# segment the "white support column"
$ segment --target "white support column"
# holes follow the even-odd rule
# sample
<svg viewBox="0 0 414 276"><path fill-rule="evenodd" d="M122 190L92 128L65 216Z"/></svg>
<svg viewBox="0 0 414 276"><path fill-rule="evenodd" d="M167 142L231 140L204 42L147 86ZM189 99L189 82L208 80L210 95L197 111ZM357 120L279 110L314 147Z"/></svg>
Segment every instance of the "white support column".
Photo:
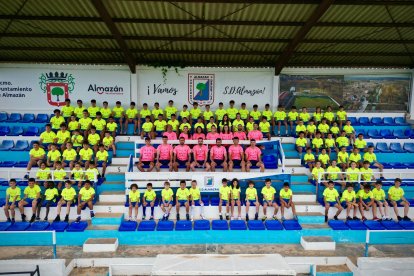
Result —
<svg viewBox="0 0 414 276"><path fill-rule="evenodd" d="M277 107L279 103L279 99L280 83L280 76L278 75L276 76L274 76L273 83L273 91L272 96L271 107L273 111L276 111Z"/></svg>
<svg viewBox="0 0 414 276"><path fill-rule="evenodd" d="M134 74L131 73L130 77L131 87L130 96L130 100L135 102L138 108L142 107L141 106L141 103L139 102L138 91L138 77L139 71L137 66L136 68L136 73ZM129 107L129 102L128 105Z"/></svg>

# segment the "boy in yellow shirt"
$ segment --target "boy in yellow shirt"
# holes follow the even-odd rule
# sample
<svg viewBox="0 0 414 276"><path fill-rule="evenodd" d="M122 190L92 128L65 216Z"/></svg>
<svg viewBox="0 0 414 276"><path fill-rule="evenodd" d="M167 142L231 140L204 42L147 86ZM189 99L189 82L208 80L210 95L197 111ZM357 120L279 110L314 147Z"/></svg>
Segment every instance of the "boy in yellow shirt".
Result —
<svg viewBox="0 0 414 276"><path fill-rule="evenodd" d="M161 204L161 209L163 213L162 221L163 220L168 220L169 218L170 213L173 206L173 195L174 195L173 191L170 187L170 183L167 181L165 182L164 183L164 188L161 192L162 201Z"/></svg>
<svg viewBox="0 0 414 276"><path fill-rule="evenodd" d="M288 133L288 128L287 121L286 119L287 115L282 105L278 105L277 110L274 114L274 119L277 123L277 125L278 131L277 136L280 136L281 134L281 125L283 124L285 127L285 135L289 134Z"/></svg>
<svg viewBox="0 0 414 276"><path fill-rule="evenodd" d="M303 131L299 132L299 137L295 140L296 148L300 156L301 157L304 150L309 146L308 143L307 139L305 138L305 134Z"/></svg>
<svg viewBox="0 0 414 276"><path fill-rule="evenodd" d="M389 216L389 205L386 199L385 191L382 188L382 182L381 180L377 180L375 184L375 188L372 191L374 198L376 204L378 208L382 218L382 220L392 220Z"/></svg>
<svg viewBox="0 0 414 276"><path fill-rule="evenodd" d="M319 124L317 128L320 133L321 131L322 138L324 138L328 135L329 131L329 127L330 128L328 124L327 125L327 120L324 118L323 118L321 123Z"/></svg>
<svg viewBox="0 0 414 276"><path fill-rule="evenodd" d="M362 174L361 175L361 181L365 182L366 183L370 184L377 179L375 177L373 171L370 167L370 163L368 161L364 161L363 164L363 166L359 169Z"/></svg>
<svg viewBox="0 0 414 276"><path fill-rule="evenodd" d="M152 183L148 183L146 187L147 188L143 195L142 202L143 213L142 220L145 220L146 218L146 210L147 206L150 206L151 210L151 213L150 220L154 220L154 209L156 198L156 194L154 190L152 188Z"/></svg>
<svg viewBox="0 0 414 276"><path fill-rule="evenodd" d="M100 108L99 112L101 113L102 117L106 122L108 119L112 114L112 110L109 108L108 103L109 102L105 101L103 102L103 106L104 107Z"/></svg>
<svg viewBox="0 0 414 276"><path fill-rule="evenodd" d="M180 187L176 192L176 218L178 222L180 219L180 213L179 215L180 208L181 206L185 206L186 215L186 219L189 221L190 220L189 213L189 201L190 193L188 189L186 187L186 182L185 180L181 180L180 183Z"/></svg>
<svg viewBox="0 0 414 276"><path fill-rule="evenodd" d="M40 167L36 173L36 179L40 181L44 181L49 180L51 175L50 170L50 168L46 167L46 163L42 162L44 163L41 163Z"/></svg>
<svg viewBox="0 0 414 276"><path fill-rule="evenodd" d="M292 106L290 111L288 112L287 116L290 128L290 134L293 136L295 133L294 129L294 125L297 124L298 118L299 118L299 114L298 114L296 106Z"/></svg>
<svg viewBox="0 0 414 276"><path fill-rule="evenodd" d="M77 119L81 119L83 115L83 111L86 109L83 105L83 104L82 100L77 100L77 105L74 109L74 115L76 115Z"/></svg>
<svg viewBox="0 0 414 276"><path fill-rule="evenodd" d="M131 102L130 105L130 106L125 112L125 120L124 124L120 123L121 129L121 133L126 134L127 134L128 130L128 126L130 123L134 124L134 128L133 133L135 135L137 135L137 129L139 129L140 123L140 122L138 119L138 112L136 108L135 107L135 102Z"/></svg>
<svg viewBox="0 0 414 276"><path fill-rule="evenodd" d="M326 169L327 175L327 180L330 180L335 182L339 180L337 179L340 179L342 187L342 190L345 186L345 183L343 182L344 178L342 172L341 174L341 169L337 166L337 162L336 160L332 160L331 165ZM327 188L328 187L328 183L326 182L324 182L324 184Z"/></svg>
<svg viewBox="0 0 414 276"><path fill-rule="evenodd" d="M229 218L229 210L231 194L232 189L228 185L228 180L225 178L223 178L222 181L222 185L219 190L219 203L218 208L219 212L220 220L223 220L222 206L225 206L225 216L227 221Z"/></svg>
<svg viewBox="0 0 414 276"><path fill-rule="evenodd" d="M255 206L255 220L259 219L258 218L258 214L260 205L259 202L256 188L254 188L255 183L254 182L250 180L248 183L248 187L245 192L246 196L246 199L245 203L246 207L246 221L250 220L249 219L249 212L250 206Z"/></svg>
<svg viewBox="0 0 414 276"><path fill-rule="evenodd" d="M70 133L67 129L66 123L62 123L60 127L60 129L56 134L56 136L54 140L54 143L56 143L59 149L63 151L67 142L70 142L71 138L71 134Z"/></svg>
<svg viewBox="0 0 414 276"><path fill-rule="evenodd" d="M54 116L50 118L50 122L52 130L53 131L56 133L59 130L62 123L65 123L65 118L61 116L60 110L59 109L55 109L54 112Z"/></svg>
<svg viewBox="0 0 414 276"><path fill-rule="evenodd" d="M316 126L314 121L312 118L312 121L311 119L306 127L306 131L307 135L306 136L311 139L315 136L316 130Z"/></svg>
<svg viewBox="0 0 414 276"><path fill-rule="evenodd" d="M258 111L258 105L256 104L253 105L253 109L250 113L250 116L253 117L254 121L258 123L262 114L260 113L262 112Z"/></svg>
<svg viewBox="0 0 414 276"><path fill-rule="evenodd" d="M4 212L8 222L14 223L15 221L15 209L18 205L21 198L21 189L15 185L17 184L16 179L10 179L9 182L9 186L6 190L6 199L4 207L3 206ZM11 215L11 220L10 218Z"/></svg>
<svg viewBox="0 0 414 276"><path fill-rule="evenodd" d="M312 170L311 172L312 176L312 180L316 183L318 184L318 183L322 183L325 178L325 170L321 167L321 163L320 161L316 161L315 166ZM319 177L322 180L319 182Z"/></svg>
<svg viewBox="0 0 414 276"><path fill-rule="evenodd" d="M166 120L170 120L172 115L176 115L177 111L178 111L176 107L175 108L173 100L169 100L168 103L168 104L165 108L165 110ZM207 109L207 106L206 107Z"/></svg>
<svg viewBox="0 0 414 276"><path fill-rule="evenodd" d="M347 119L347 114L345 110L344 112L344 108L341 104L341 106L339 106L339 111L338 109L336 116L337 114L337 120L339 124L339 128L342 129L343 123L344 125Z"/></svg>
<svg viewBox="0 0 414 276"><path fill-rule="evenodd" d="M27 168L27 172L24 178L27 179L29 178L30 171L32 167L33 166L38 165L36 166L40 166L41 163L44 162L46 154L44 149L40 147L39 142L35 142L33 143L33 147L29 152L29 154L30 158L26 170Z"/></svg>
<svg viewBox="0 0 414 276"><path fill-rule="evenodd" d="M388 198L390 201L398 220L398 221L405 220L403 221L408 221L412 220L408 217L408 215L410 204L406 199L404 196L405 192L404 191L400 186L401 186L401 179L397 178L394 181L394 186L390 187L388 191ZM399 212L398 207L404 207L404 216L403 218L399 216Z"/></svg>
<svg viewBox="0 0 414 276"><path fill-rule="evenodd" d="M84 110L83 113L83 117L80 119L79 120L80 128L81 132L85 139L87 138L89 131L90 128L93 120L89 117L89 114L87 110Z"/></svg>
<svg viewBox="0 0 414 276"><path fill-rule="evenodd" d="M238 112L237 108L234 107L235 103L234 100L230 100L229 103L229 108L227 108L226 113L228 114L230 121L234 121L232 120L236 119L236 115Z"/></svg>
<svg viewBox="0 0 414 276"><path fill-rule="evenodd" d="M339 167L341 167L344 172L348 167L349 159L349 155L346 151L346 147L341 147L341 150L338 152L337 157L337 163Z"/></svg>
<svg viewBox="0 0 414 276"><path fill-rule="evenodd" d="M371 206L372 208L373 220L379 220L376 216L376 206L373 194L371 190L371 185L369 184L364 184L362 189L358 190L357 196L359 199L359 207L362 218L363 221L367 220L364 214L365 209L367 212Z"/></svg>
<svg viewBox="0 0 414 276"><path fill-rule="evenodd" d="M100 135L96 132L96 128L97 127L93 126L90 128L90 132L87 138L87 140L90 146L93 150L95 152L97 152L99 143L100 143L101 139Z"/></svg>
<svg viewBox="0 0 414 276"><path fill-rule="evenodd" d="M98 167L102 166L102 170L101 177L104 177L105 175L106 170L109 156L108 152L105 149L104 145L102 144L99 145L99 150L96 152L95 157L95 166Z"/></svg>
<svg viewBox="0 0 414 276"><path fill-rule="evenodd" d="M321 133L318 131L317 131L315 136L316 137L312 139L312 144L313 150L314 148L317 155L318 155L320 150L323 146L324 142L322 138L321 137Z"/></svg>
<svg viewBox="0 0 414 276"><path fill-rule="evenodd" d="M154 108L151 112L152 117L152 121L154 121L160 116L158 115L163 115L164 117L164 113L163 109L161 109L158 102L155 102L154 104Z"/></svg>
<svg viewBox="0 0 414 276"><path fill-rule="evenodd" d="M201 194L200 190L197 186L197 182L196 180L192 180L191 184L191 188L190 189L189 188L191 205L190 210L190 217L192 222L194 219L194 210L196 206L200 206L200 215L201 219L205 219L204 214L204 204L201 198Z"/></svg>
<svg viewBox="0 0 414 276"><path fill-rule="evenodd" d="M285 208L290 209L288 208L292 208L293 219L295 220L299 220L298 219L296 212L295 205L293 202L293 194L292 190L291 190L288 182L286 182L283 184L283 188L280 190L279 194L280 198L281 210L281 219L284 220L285 220L284 214Z"/></svg>
<svg viewBox="0 0 414 276"><path fill-rule="evenodd" d="M112 134L108 131L106 131L105 134L104 138L102 139L102 143L107 151L112 150L113 152L113 156L116 157L116 147L115 145L113 136L110 135Z"/></svg>
<svg viewBox="0 0 414 276"><path fill-rule="evenodd" d="M90 147L88 142L84 142L83 144L83 148L79 151L79 163L85 167L86 168L88 168L90 163L92 162L94 152L93 151Z"/></svg>
<svg viewBox="0 0 414 276"><path fill-rule="evenodd" d="M96 105L96 101L97 100L93 99L89 102L91 102L91 106L87 108L89 115L90 116L92 120L96 118L97 111L98 113L100 109L101 108Z"/></svg>
<svg viewBox="0 0 414 276"><path fill-rule="evenodd" d="M82 147L84 141L84 137L80 134L79 130L75 130L71 138L71 142L76 152L79 152Z"/></svg>
<svg viewBox="0 0 414 276"><path fill-rule="evenodd" d="M352 161L356 163L358 165L356 166L362 167L363 165L361 154L359 153L359 149L355 147L356 148L353 148L352 152L349 156L349 160L350 162Z"/></svg>
<svg viewBox="0 0 414 276"><path fill-rule="evenodd" d="M145 121L145 118L148 116L150 116L151 119L152 114L150 108L149 110L148 105L149 104L145 103L144 102L143 107L140 111L138 116L140 124L142 125Z"/></svg>
<svg viewBox="0 0 414 276"><path fill-rule="evenodd" d="M70 118L68 122L68 129L72 134L75 130L79 130L80 126L79 121L78 123L77 119L75 115L71 115L73 116L70 116Z"/></svg>
<svg viewBox="0 0 414 276"><path fill-rule="evenodd" d="M59 196L58 191L55 187L54 183L52 181L48 181L50 182L47 182L47 186L42 199L38 205L37 208L37 215L36 220L40 220L40 214L42 206L45 202L46 212L44 220L44 221L48 221L48 217L51 205L53 205L58 197Z"/></svg>
<svg viewBox="0 0 414 276"><path fill-rule="evenodd" d="M139 204L140 202L140 193L138 189L138 185L134 183L132 185L131 183L130 190L128 196L129 209L128 214L129 212L129 221L132 221L132 214L133 208L135 211L134 221L136 221L137 220Z"/></svg>
<svg viewBox="0 0 414 276"><path fill-rule="evenodd" d="M262 221L265 221L267 218L267 207L274 207L273 219L276 220L277 218L277 214L279 206L278 205L275 199L276 190L275 188L271 186L271 179L267 178L266 180L265 178L265 186L262 188L261 193L263 197L263 211L264 217L263 215Z"/></svg>
<svg viewBox="0 0 414 276"><path fill-rule="evenodd" d="M105 130L106 130L106 121L102 118L102 114L101 112L97 112L96 114L96 118L92 121L92 127L93 125L96 129L97 134L99 134L101 138L103 138Z"/></svg>
<svg viewBox="0 0 414 276"><path fill-rule="evenodd" d="M328 220L329 209L332 207L336 207L337 211L335 215L334 214L334 219L337 220L339 215L342 211L343 209L339 200L339 195L338 191L334 188L334 184L333 180L328 182L328 187L324 189L323 196L325 207L325 222L329 221Z"/></svg>
<svg viewBox="0 0 414 276"><path fill-rule="evenodd" d="M82 187L82 183L84 179L85 174L81 167L81 163L79 162L78 161L75 165L74 169L71 172L71 179L78 183L78 188L80 188Z"/></svg>
<svg viewBox="0 0 414 276"><path fill-rule="evenodd" d="M307 165L309 168L310 172L312 172L313 167L315 163L315 157L312 152L312 150L309 146L306 150L306 153L303 158L305 165Z"/></svg>
<svg viewBox="0 0 414 276"><path fill-rule="evenodd" d="M110 116L108 119L108 122L106 126L108 132L109 131L111 135L114 139L115 139L118 127L118 125L115 121L114 117Z"/></svg>
<svg viewBox="0 0 414 276"><path fill-rule="evenodd" d="M120 101L117 101L115 107L113 107L112 111L112 115L114 118L116 123L119 123L122 127L122 117L123 119L125 115L124 112L125 111Z"/></svg>
<svg viewBox="0 0 414 276"><path fill-rule="evenodd" d="M30 178L28 181L28 185L24 190L24 196L18 203L18 207L21 214L22 221L25 222L26 220L26 216L24 213L24 207L27 205L31 205L32 209L32 216L30 220L30 223L34 222L36 217L36 215L35 217L38 202L40 198L40 194L41 190L39 186L36 183L34 178Z"/></svg>
<svg viewBox="0 0 414 276"><path fill-rule="evenodd" d="M60 219L60 215L62 206L66 206L66 213L64 221L67 222L69 221L70 208L75 199L76 195L76 191L75 190L71 185L72 184L70 180L66 180L68 181L65 181L65 187L62 191L61 193L61 197L57 205L57 215L54 221L59 223Z"/></svg>
<svg viewBox="0 0 414 276"><path fill-rule="evenodd" d="M345 132L347 137L350 139L352 145L353 143L354 145L355 139L355 129L351 125L351 121L349 120L347 120L345 126L344 125L343 129Z"/></svg>
<svg viewBox="0 0 414 276"><path fill-rule="evenodd" d="M63 167L69 166L70 168L70 170L72 170L76 161L77 157L77 153L72 147L72 143L70 142L69 141L66 145L66 150L63 152L62 157L62 163Z"/></svg>
<svg viewBox="0 0 414 276"><path fill-rule="evenodd" d="M262 120L259 124L259 127L263 135L263 137L267 137L268 140L271 140L271 134L270 129L271 125L267 120L266 116L264 116L263 115Z"/></svg>
<svg viewBox="0 0 414 276"><path fill-rule="evenodd" d="M346 190L342 193L341 201L341 205L345 210L346 208L346 220L357 220L356 214L357 212L358 205L356 202L356 194L353 188L353 184L348 183L346 186ZM350 214L350 213L353 208L353 216L351 219Z"/></svg>
<svg viewBox="0 0 414 276"><path fill-rule="evenodd" d="M296 135L297 137L300 132L304 132L306 137L306 132L307 130L305 125L304 124L303 120L299 120L298 123L295 128Z"/></svg>
<svg viewBox="0 0 414 276"><path fill-rule="evenodd" d="M370 164L371 165L378 168L380 172L380 179L383 180L384 178L382 173L383 171L383 165L377 161L376 155L374 152L374 146L369 146L367 152L364 153L363 158L364 161L368 161Z"/></svg>
<svg viewBox="0 0 414 276"><path fill-rule="evenodd" d="M322 162L321 163L322 168L325 169L326 169L330 162L330 158L325 148L322 148L321 152L322 153L318 155L318 161Z"/></svg>
<svg viewBox="0 0 414 276"><path fill-rule="evenodd" d="M56 162L61 161L61 153L58 149L57 151L57 147L55 144L51 144L51 149L47 154L47 160L46 162L48 167L52 167L55 168L56 166Z"/></svg>
<svg viewBox="0 0 414 276"><path fill-rule="evenodd" d="M72 106L71 105L71 100L69 99L65 99L65 106L62 107L61 112L66 122L68 122L70 118L74 113L74 109L76 109Z"/></svg>
<svg viewBox="0 0 414 276"><path fill-rule="evenodd" d="M364 137L362 133L359 133L357 138L354 143L354 146L360 150L361 151L365 151L366 147L367 147L367 143L364 139Z"/></svg>
<svg viewBox="0 0 414 276"><path fill-rule="evenodd" d="M356 162L351 161L350 166L346 171L346 175L347 181L355 185L358 183L359 175L360 170L357 167L357 166Z"/></svg>
<svg viewBox="0 0 414 276"><path fill-rule="evenodd" d="M239 108L239 113L242 120L246 123L248 119L250 111L249 113L249 111L246 107L246 103L242 103L241 106L240 110Z"/></svg>
<svg viewBox="0 0 414 276"><path fill-rule="evenodd" d="M146 116L145 118L145 122L142 124L141 135L141 139L144 139L144 137L149 137L147 138L155 139L155 135L153 132L154 126L152 122L151 123L151 118L150 116Z"/></svg>
<svg viewBox="0 0 414 276"><path fill-rule="evenodd" d="M198 106L198 103L196 102L193 103L193 108L188 112L190 112L190 116L189 121L191 125L193 125L201 115L202 111L201 110Z"/></svg>
<svg viewBox="0 0 414 276"><path fill-rule="evenodd" d="M300 114L299 115L300 120L301 120L305 123L303 124L307 124L308 123L310 119L310 115L307 111L307 108L306 107L302 107L302 110Z"/></svg>
<svg viewBox="0 0 414 276"><path fill-rule="evenodd" d="M90 217L92 218L95 216L93 210L93 202L95 195L95 191L93 187L91 187L91 182L87 179L84 183L84 187L80 189L78 196L77 215L78 215L76 221L76 222L80 222L81 218L81 212L83 208L83 207L87 206L90 210Z"/></svg>

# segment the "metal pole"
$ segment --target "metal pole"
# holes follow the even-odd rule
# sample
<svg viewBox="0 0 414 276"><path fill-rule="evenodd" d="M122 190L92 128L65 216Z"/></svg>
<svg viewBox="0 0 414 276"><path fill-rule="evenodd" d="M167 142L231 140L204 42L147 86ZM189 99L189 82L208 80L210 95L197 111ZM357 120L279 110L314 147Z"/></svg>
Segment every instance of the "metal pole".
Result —
<svg viewBox="0 0 414 276"><path fill-rule="evenodd" d="M56 238L56 231L53 231L52 235L53 251L53 258L56 259L57 259L57 253Z"/></svg>
<svg viewBox="0 0 414 276"><path fill-rule="evenodd" d="M369 248L370 230L366 230L366 236L365 247L365 251L364 256L367 257L369 256L368 250Z"/></svg>

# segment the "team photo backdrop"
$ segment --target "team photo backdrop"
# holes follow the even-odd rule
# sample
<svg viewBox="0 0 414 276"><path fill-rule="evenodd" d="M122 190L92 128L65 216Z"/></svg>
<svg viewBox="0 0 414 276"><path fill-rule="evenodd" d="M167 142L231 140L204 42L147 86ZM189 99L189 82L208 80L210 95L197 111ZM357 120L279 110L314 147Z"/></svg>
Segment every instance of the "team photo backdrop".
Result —
<svg viewBox="0 0 414 276"><path fill-rule="evenodd" d="M130 101L131 79L131 75L128 69L110 70L88 69L69 69L64 66L60 67L52 66L54 67L34 68L4 67L0 68L0 109L5 111L8 110L45 110L50 111L63 105L66 97L72 99L72 104L76 105L76 100L80 99L84 101L86 106L90 106L90 100L95 99L100 106L103 101L108 101L112 107L117 100L122 101L126 107Z"/></svg>
<svg viewBox="0 0 414 276"><path fill-rule="evenodd" d="M155 102L159 102L161 106L166 106L169 99L174 101L176 106L181 108L183 104L191 105L195 100L201 105L210 104L213 108L217 107L219 102L224 102L226 109L230 100L235 100L237 108L244 101L250 109L253 104L258 104L262 109L267 102L272 105L273 93L274 69L260 69L216 68L198 68L170 69L163 75L162 68L140 67L137 70L138 104L147 103L152 107Z"/></svg>

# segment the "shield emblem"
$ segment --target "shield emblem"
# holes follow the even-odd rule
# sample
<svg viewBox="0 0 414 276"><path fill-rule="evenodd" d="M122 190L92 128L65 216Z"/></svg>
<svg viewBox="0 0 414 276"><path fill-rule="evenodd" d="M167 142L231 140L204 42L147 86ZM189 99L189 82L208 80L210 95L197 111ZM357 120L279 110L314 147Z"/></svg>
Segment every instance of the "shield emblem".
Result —
<svg viewBox="0 0 414 276"><path fill-rule="evenodd" d="M68 85L67 83L46 83L46 90L48 103L53 106L63 106L65 103L65 99L70 97L69 96L69 92Z"/></svg>
<svg viewBox="0 0 414 276"><path fill-rule="evenodd" d="M188 100L191 105L195 102L202 106L209 104L213 104L214 100L214 74L198 74L188 73Z"/></svg>

